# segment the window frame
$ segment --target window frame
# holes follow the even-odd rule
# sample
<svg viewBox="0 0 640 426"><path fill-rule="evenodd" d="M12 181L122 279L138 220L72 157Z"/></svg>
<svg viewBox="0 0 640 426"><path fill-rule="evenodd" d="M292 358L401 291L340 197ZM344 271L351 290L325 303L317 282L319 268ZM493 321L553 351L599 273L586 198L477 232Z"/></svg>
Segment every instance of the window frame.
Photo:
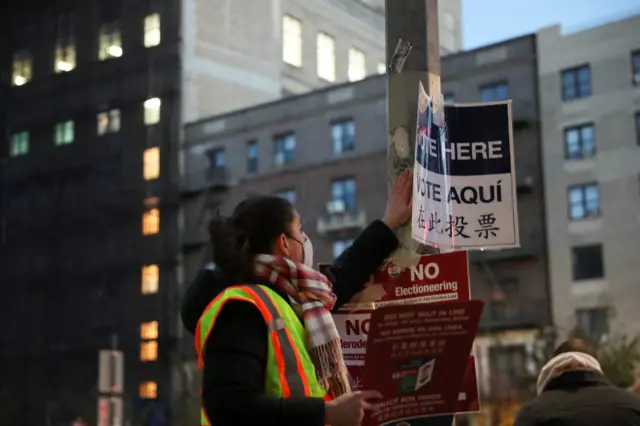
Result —
<svg viewBox="0 0 640 426"><path fill-rule="evenodd" d="M631 59L632 85L636 86L640 86L640 49L631 52ZM637 64L637 69L636 67Z"/></svg>
<svg viewBox="0 0 640 426"><path fill-rule="evenodd" d="M599 184L596 180L591 182L571 185L567 188L567 215L570 222L578 222L601 217L602 213L602 207ZM581 194L581 203L585 213L584 216L577 218L572 218L572 207L571 194L572 190L580 190ZM598 198L598 209L596 213L588 214L588 208L587 210L588 201L586 195L586 189L596 187Z"/></svg>
<svg viewBox="0 0 640 426"><path fill-rule="evenodd" d="M571 275L573 284L587 281L600 280L604 279L606 276L606 269L604 255L604 245L599 242L597 243L593 243L574 246L571 247ZM576 271L580 269L578 264L578 259L577 252L581 250L593 249L594 248L599 248L600 260L599 258L601 276L587 277L585 273L581 274L576 274ZM585 264L593 265L594 259L589 259Z"/></svg>
<svg viewBox="0 0 640 426"><path fill-rule="evenodd" d="M345 212L353 212L357 211L358 207L358 200L357 181L355 176L345 176L341 177L333 178L331 182L331 196L330 201L343 201L345 204ZM337 184L341 184L344 188L348 182L353 182L353 205L350 206L343 196L343 198L336 198L334 188L336 188ZM343 193L347 194L347 191L343 189Z"/></svg>
<svg viewBox="0 0 640 426"><path fill-rule="evenodd" d="M295 164L295 153L297 145L296 135L297 134L293 131L277 134L273 136L273 163L275 167L283 167L290 166ZM276 159L279 154L283 154L283 162L279 165ZM287 143L288 139L293 141L293 148L287 150ZM279 151L279 145L282 144L282 152Z"/></svg>
<svg viewBox="0 0 640 426"><path fill-rule="evenodd" d="M508 80L501 80L488 83L486 83L479 86L479 97L481 102L501 102L509 99L510 91L510 86ZM503 85L506 89L506 97L502 99L497 98L495 95L498 90L496 89L503 87ZM489 89L492 95L490 99L483 99L483 93Z"/></svg>
<svg viewBox="0 0 640 426"><path fill-rule="evenodd" d="M577 326L582 331L590 338L601 339L609 335L611 330L610 325L610 320L611 308L604 306L595 306L591 307L578 308L574 312ZM603 330L599 331L593 330L594 318L591 314L603 314L604 321ZM586 330L583 324L582 318L588 320L590 330ZM586 315L583 318L582 315Z"/></svg>
<svg viewBox="0 0 640 426"><path fill-rule="evenodd" d="M565 160L581 160L593 158L597 155L597 149L595 131L595 124L592 122L584 122L586 123L577 124L566 127L563 130L563 139L565 155ZM581 149L581 152L584 152L584 147L583 130L590 127L593 135L593 147L592 154L588 156L583 155L575 157L570 156L568 140L567 135L572 131L578 131L578 144Z"/></svg>
<svg viewBox="0 0 640 426"><path fill-rule="evenodd" d="M593 83L591 65L588 63L583 64L564 69L560 71L561 97L563 102L570 102L591 97L593 94ZM588 70L588 93L582 93L580 81L580 71L584 69ZM568 97L566 89L565 76L568 76L572 74L574 79L573 84L573 88L575 95L572 97Z"/></svg>
<svg viewBox="0 0 640 426"><path fill-rule="evenodd" d="M356 147L356 123L353 117L346 117L330 121L330 127L332 147L333 155L342 155L351 152L355 151ZM344 143L347 138L344 130L349 123L353 130L351 137L350 145L345 150L345 145ZM339 141L336 140L334 130L334 129L339 128L341 129L341 137ZM336 150L337 143L339 143L340 151Z"/></svg>
<svg viewBox="0 0 640 426"><path fill-rule="evenodd" d="M257 140L251 140L247 142L247 164L246 162L247 173L255 173L259 172L259 144ZM252 155L252 149L255 149L255 155Z"/></svg>
<svg viewBox="0 0 640 426"><path fill-rule="evenodd" d="M273 192L273 195L286 199L293 205L296 205L298 201L297 194L298 196L295 186L291 186L284 189L276 190L278 191Z"/></svg>

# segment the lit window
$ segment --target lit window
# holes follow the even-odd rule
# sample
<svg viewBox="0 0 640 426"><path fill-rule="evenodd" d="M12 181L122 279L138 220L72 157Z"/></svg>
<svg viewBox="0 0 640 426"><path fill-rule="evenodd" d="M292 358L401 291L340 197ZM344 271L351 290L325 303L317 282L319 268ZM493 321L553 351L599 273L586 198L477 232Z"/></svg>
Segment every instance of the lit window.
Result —
<svg viewBox="0 0 640 426"><path fill-rule="evenodd" d="M74 141L74 121L67 121L60 123L56 124L55 128L54 141L55 145L58 146L70 144Z"/></svg>
<svg viewBox="0 0 640 426"><path fill-rule="evenodd" d="M157 399L157 383L152 381L141 382L139 388L139 397L143 399Z"/></svg>
<svg viewBox="0 0 640 426"><path fill-rule="evenodd" d="M144 47L151 47L159 45L161 40L160 20L160 16L157 12L146 17L145 16L144 25Z"/></svg>
<svg viewBox="0 0 640 426"><path fill-rule="evenodd" d="M158 356L158 342L154 340L155 341L149 341L141 342L140 347L140 360L144 362L156 361Z"/></svg>
<svg viewBox="0 0 640 426"><path fill-rule="evenodd" d="M55 73L68 72L72 70L76 67L76 50L75 45L57 45L55 49L54 67Z"/></svg>
<svg viewBox="0 0 640 426"><path fill-rule="evenodd" d="M348 62L348 77L351 82L358 81L364 79L366 76L366 56L364 52L358 49L354 48L350 48L349 51Z"/></svg>
<svg viewBox="0 0 640 426"><path fill-rule="evenodd" d="M377 68L378 75L379 74L386 74L387 70L385 63L378 63Z"/></svg>
<svg viewBox="0 0 640 426"><path fill-rule="evenodd" d="M118 26L113 24L106 24L101 27L99 35L99 59L103 60L116 57L121 57L123 53L121 38L121 34Z"/></svg>
<svg viewBox="0 0 640 426"><path fill-rule="evenodd" d="M144 122L146 125L150 125L158 123L160 121L161 101L159 98L152 98L144 101Z"/></svg>
<svg viewBox="0 0 640 426"><path fill-rule="evenodd" d="M15 157L25 155L29 152L29 134L26 130L12 135L11 139L10 154L11 157Z"/></svg>
<svg viewBox="0 0 640 426"><path fill-rule="evenodd" d="M633 84L637 86L640 85L640 51L636 51L632 53L632 78Z"/></svg>
<svg viewBox="0 0 640 426"><path fill-rule="evenodd" d="M112 110L100 112L97 116L97 132L99 136L109 133L117 133L120 129L120 109L112 109Z"/></svg>
<svg viewBox="0 0 640 426"><path fill-rule="evenodd" d="M318 33L317 38L317 71L318 77L330 82L334 82L336 78L335 49L335 42L334 38L324 33Z"/></svg>
<svg viewBox="0 0 640 426"><path fill-rule="evenodd" d="M31 80L32 76L32 58L29 52L23 50L15 53L13 59L13 63L12 84L15 86L21 86L25 84Z"/></svg>
<svg viewBox="0 0 640 426"><path fill-rule="evenodd" d="M160 174L160 147L153 147L145 150L143 156L143 178L148 181L153 180L159 178Z"/></svg>
<svg viewBox="0 0 640 426"><path fill-rule="evenodd" d="M150 322L145 322L141 324L141 340L152 340L157 339L159 334L158 327L158 321L152 321Z"/></svg>
<svg viewBox="0 0 640 426"><path fill-rule="evenodd" d="M72 70L76 67L76 50L74 42L74 17L71 11L67 11L59 14L57 18L56 27L56 35L54 53L54 69L55 73L68 72Z"/></svg>
<svg viewBox="0 0 640 426"><path fill-rule="evenodd" d="M142 294L154 294L158 292L159 286L159 265L147 265L142 267L142 273L141 290Z"/></svg>
<svg viewBox="0 0 640 426"><path fill-rule="evenodd" d="M156 197L145 198L144 202L145 210L143 214L142 232L145 236L158 234L160 230L160 211L158 205L160 200Z"/></svg>
<svg viewBox="0 0 640 426"><path fill-rule="evenodd" d="M293 66L298 67L302 67L302 25L301 21L289 15L283 15L283 50L282 57L284 62Z"/></svg>

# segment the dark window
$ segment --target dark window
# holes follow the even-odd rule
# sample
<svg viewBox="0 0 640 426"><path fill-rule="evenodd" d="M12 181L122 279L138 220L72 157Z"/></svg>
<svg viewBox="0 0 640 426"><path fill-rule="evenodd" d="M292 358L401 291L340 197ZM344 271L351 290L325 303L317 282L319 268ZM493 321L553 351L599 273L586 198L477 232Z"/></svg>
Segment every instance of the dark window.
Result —
<svg viewBox="0 0 640 426"><path fill-rule="evenodd" d="M274 195L287 199L291 204L295 205L297 201L297 196L295 188L289 188L287 189L278 191L274 193Z"/></svg>
<svg viewBox="0 0 640 426"><path fill-rule="evenodd" d="M597 216L600 216L600 208L599 189L598 184L594 183L582 184L569 187L567 194L568 200L568 211L570 220L575 221Z"/></svg>
<svg viewBox="0 0 640 426"><path fill-rule="evenodd" d="M499 82L501 83L496 83L485 85L480 88L480 95L481 101L485 102L489 102L507 100L509 97L509 88L508 83L504 82Z"/></svg>
<svg viewBox="0 0 640 426"><path fill-rule="evenodd" d="M295 152L296 142L294 133L286 133L288 134L279 135L274 138L274 165L277 166L290 165L294 163L295 159Z"/></svg>
<svg viewBox="0 0 640 426"><path fill-rule="evenodd" d="M70 10L66 10L59 13L57 17L56 24L56 41L62 44L66 44L72 41L74 37L74 21L73 12Z"/></svg>
<svg viewBox="0 0 640 426"><path fill-rule="evenodd" d="M354 240L352 239L348 239L350 240L342 240L334 241L332 251L334 260L338 258L344 251L345 250L352 245Z"/></svg>
<svg viewBox="0 0 640 426"><path fill-rule="evenodd" d="M355 146L355 123L352 119L335 122L331 124L331 130L334 154L339 154L350 151L353 151Z"/></svg>
<svg viewBox="0 0 640 426"><path fill-rule="evenodd" d="M206 151L206 155L209 161L208 178L212 180L223 177L226 171L226 153L224 148L214 148Z"/></svg>
<svg viewBox="0 0 640 426"><path fill-rule="evenodd" d="M455 103L455 95L452 93L447 93L445 94L444 95L444 102L447 103Z"/></svg>
<svg viewBox="0 0 640 426"><path fill-rule="evenodd" d="M35 31L34 28L33 21L29 13L25 12L14 13L14 39L12 42L15 50L27 49L33 40Z"/></svg>
<svg viewBox="0 0 640 426"><path fill-rule="evenodd" d="M352 211L356 210L357 205L356 184L353 178L334 180L332 184L332 206L333 212L338 213L346 211Z"/></svg>
<svg viewBox="0 0 640 426"><path fill-rule="evenodd" d="M599 307L597 308L592 308L576 310L576 318L578 326L588 337L599 339L605 336L609 333L609 310L606 308Z"/></svg>
<svg viewBox="0 0 640 426"><path fill-rule="evenodd" d="M573 247L572 252L572 258L573 280L577 281L595 279L599 279L604 277L604 268L602 248L602 244L596 244L585 246Z"/></svg>
<svg viewBox="0 0 640 426"><path fill-rule="evenodd" d="M569 101L587 97L591 95L591 80L590 65L583 65L581 66L561 71L562 87L562 97L563 101Z"/></svg>
<svg viewBox="0 0 640 426"><path fill-rule="evenodd" d="M504 398L518 395L513 393L522 386L520 382L526 368L526 351L523 345L496 345L489 348L491 378L490 383L490 391L491 397L498 398Z"/></svg>
<svg viewBox="0 0 640 426"><path fill-rule="evenodd" d="M636 85L640 85L640 51L636 51L632 53L632 74L633 84Z"/></svg>
<svg viewBox="0 0 640 426"><path fill-rule="evenodd" d="M247 172L254 173L258 171L259 164L258 155L258 141L250 141L247 145Z"/></svg>
<svg viewBox="0 0 640 426"><path fill-rule="evenodd" d="M565 153L565 157L568 159L580 159L593 157L595 154L595 146L594 127L592 123L581 125L564 129Z"/></svg>
<svg viewBox="0 0 640 426"><path fill-rule="evenodd" d="M635 123L636 133L637 145L640 145L640 112L637 112L635 115Z"/></svg>
<svg viewBox="0 0 640 426"><path fill-rule="evenodd" d="M100 0L99 5L100 18L103 23L110 23L117 20L121 17L122 5L122 0Z"/></svg>

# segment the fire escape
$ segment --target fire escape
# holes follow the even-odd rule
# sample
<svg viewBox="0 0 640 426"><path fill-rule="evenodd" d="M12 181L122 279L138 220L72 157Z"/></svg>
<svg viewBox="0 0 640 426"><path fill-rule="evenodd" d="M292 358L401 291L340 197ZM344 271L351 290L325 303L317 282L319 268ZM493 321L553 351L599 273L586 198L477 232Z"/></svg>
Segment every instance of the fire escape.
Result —
<svg viewBox="0 0 640 426"><path fill-rule="evenodd" d="M208 265L211 261L211 252L209 247L208 222L219 213L219 208L230 185L228 170L221 156L225 156L222 151L207 153L210 163L207 168L193 172L188 173L182 177L180 187L182 200L184 220L184 226L181 233L181 242L185 272L187 283L194 278L198 271Z"/></svg>

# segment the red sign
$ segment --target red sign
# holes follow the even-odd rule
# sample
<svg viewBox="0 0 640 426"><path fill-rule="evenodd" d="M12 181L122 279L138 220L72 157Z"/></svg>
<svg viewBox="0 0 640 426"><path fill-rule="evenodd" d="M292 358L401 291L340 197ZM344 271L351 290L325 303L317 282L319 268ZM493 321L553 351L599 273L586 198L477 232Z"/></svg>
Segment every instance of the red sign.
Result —
<svg viewBox="0 0 640 426"><path fill-rule="evenodd" d="M376 309L372 314L364 373L364 388L377 390L383 394L383 399L379 404L380 410L366 419L365 425L377 425L426 417L450 414L457 412L459 405L460 387L469 363L468 355L471 351L484 305L480 300L454 301L431 304L389 306Z"/></svg>
<svg viewBox="0 0 640 426"><path fill-rule="evenodd" d="M334 316L335 321L341 336L343 354L352 379L352 388L358 389L362 388L363 369L372 310L383 306L413 303L429 303L454 300L470 301L470 290L467 254L466 250L437 255L423 256L418 264L412 268L402 269L391 263L379 269L365 289L357 295ZM475 361L473 357L469 357L470 368L460 393L460 405L457 412L472 412L479 411L478 389L475 368Z"/></svg>

